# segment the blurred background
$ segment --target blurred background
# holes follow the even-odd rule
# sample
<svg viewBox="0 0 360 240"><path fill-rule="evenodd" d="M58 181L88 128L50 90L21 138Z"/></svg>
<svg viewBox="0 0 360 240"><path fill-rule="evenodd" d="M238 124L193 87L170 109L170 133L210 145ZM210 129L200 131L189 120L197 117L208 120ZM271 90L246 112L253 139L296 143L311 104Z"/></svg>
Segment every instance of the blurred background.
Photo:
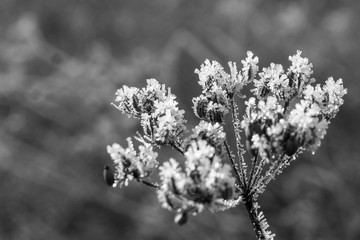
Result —
<svg viewBox="0 0 360 240"><path fill-rule="evenodd" d="M359 1L312 0L292 1L230 0L217 1L157 0L119 1L101 0L53 0L41 1L1 0L0 6L0 239L77 239L256 239L244 206L215 214L205 212L189 219L188 224L180 227L173 223L174 214L161 208L153 190L133 182L128 188L116 189L107 187L102 178L103 165L111 163L105 147L115 141L126 146L126 139L140 129L137 121L126 117L110 105L114 98L115 91L123 85L143 87L146 79L153 77L172 88L181 108L185 109L190 128L198 122L191 110L191 98L201 93L194 70L207 58L217 60L225 66L228 60L239 62L246 56L246 50L252 50L260 59L260 67L266 67L272 62L281 63L287 68L289 55L294 55L299 48L314 66L314 76L321 84L330 76L343 79L348 92L341 110L330 126L326 137L315 155L304 154L273 182L259 200L273 232L277 233L277 239L311 240L360 239L360 162L359 158L360 82L360 5ZM162 149L159 162L166 160L171 156L182 158L168 149Z"/></svg>

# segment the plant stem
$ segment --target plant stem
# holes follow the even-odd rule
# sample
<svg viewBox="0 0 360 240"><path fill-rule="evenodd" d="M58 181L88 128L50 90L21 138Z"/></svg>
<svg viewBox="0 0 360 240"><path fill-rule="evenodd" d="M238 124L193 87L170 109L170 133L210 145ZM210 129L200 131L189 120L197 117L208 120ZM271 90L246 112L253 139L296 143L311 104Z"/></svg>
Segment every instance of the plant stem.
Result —
<svg viewBox="0 0 360 240"><path fill-rule="evenodd" d="M250 178L248 183L248 187L249 189L247 190L250 190L251 184L252 186L252 181L254 177L254 174L256 167L258 156L257 154L254 158L253 163L252 170L251 168Z"/></svg>
<svg viewBox="0 0 360 240"><path fill-rule="evenodd" d="M290 100L287 101L285 101L284 106L284 115L286 113L288 106L289 108Z"/></svg>
<svg viewBox="0 0 360 240"><path fill-rule="evenodd" d="M138 179L138 181L150 187L156 188L157 189L161 189L160 185L156 183L149 182L145 180L141 179Z"/></svg>
<svg viewBox="0 0 360 240"><path fill-rule="evenodd" d="M232 119L235 136L236 142L237 152L239 163L241 179L242 185L246 188L247 183L246 170L247 166L246 164L243 156L244 152L243 146L241 142L241 136L240 134L241 130L240 121L238 118L238 108L233 98L231 101L231 107Z"/></svg>
<svg viewBox="0 0 360 240"><path fill-rule="evenodd" d="M183 155L184 155L184 153L183 149L178 146L177 145L176 143L173 143L169 145L174 148L176 150Z"/></svg>
<svg viewBox="0 0 360 240"><path fill-rule="evenodd" d="M262 211L260 210L259 205L255 202L251 196L247 197L245 201L245 205L252 223L254 231L255 231L256 235L259 240L273 240L274 238L274 234L271 234L271 232L267 230L268 225Z"/></svg>
<svg viewBox="0 0 360 240"><path fill-rule="evenodd" d="M238 167L233 158L233 155L232 155L228 144L226 140L224 143L224 144L230 160L234 171L235 173L241 188L244 190L245 188L246 190L246 186L245 184L247 183L243 182L243 179L240 172L239 171Z"/></svg>

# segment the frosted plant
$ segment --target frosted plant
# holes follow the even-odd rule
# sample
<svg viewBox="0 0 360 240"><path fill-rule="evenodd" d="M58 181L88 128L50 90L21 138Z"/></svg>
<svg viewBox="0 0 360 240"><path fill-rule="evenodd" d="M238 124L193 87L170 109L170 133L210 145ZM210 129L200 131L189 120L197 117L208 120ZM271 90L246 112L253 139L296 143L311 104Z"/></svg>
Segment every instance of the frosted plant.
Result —
<svg viewBox="0 0 360 240"><path fill-rule="evenodd" d="M189 215L195 215L206 209L215 212L244 204L247 210L258 239L274 239L275 234L270 233L266 219L257 202L258 196L265 191L267 185L304 151L308 150L314 153L320 145L332 118L334 118L343 102L343 97L347 92L340 78L337 82L331 77L322 85L312 85L316 80L310 76L313 72L311 63L298 52L294 56L290 56L291 65L286 71L282 65L272 63L259 73L258 58L248 51L246 60L241 61L243 67L238 71L236 63L229 62L230 74L217 62L207 60L194 72L198 75L202 93L193 99L193 111L200 120L199 124L189 132L185 128L184 110L180 110L171 91L154 79L147 80L147 86L141 89L124 86L116 92L115 107L130 117L138 118L144 131L134 138L139 142L139 152L135 150L132 140L128 137L128 148L124 148L115 143L107 148L115 166L115 174L111 172L107 165L104 170L104 177L108 184L114 187L127 186L129 181L134 180L156 189L159 201L164 208L176 212L174 221L180 225L186 223ZM172 158L160 165L156 159L158 155L155 149L164 146L169 146L184 155L181 162ZM227 123L225 116L231 114L231 122L236 142L236 155L230 148L223 125ZM245 101L245 114L240 121L236 99L245 99L244 86L251 83L255 86L249 92L254 95ZM159 173L158 183L151 181L151 173ZM251 159L244 159L245 151L250 152Z"/></svg>

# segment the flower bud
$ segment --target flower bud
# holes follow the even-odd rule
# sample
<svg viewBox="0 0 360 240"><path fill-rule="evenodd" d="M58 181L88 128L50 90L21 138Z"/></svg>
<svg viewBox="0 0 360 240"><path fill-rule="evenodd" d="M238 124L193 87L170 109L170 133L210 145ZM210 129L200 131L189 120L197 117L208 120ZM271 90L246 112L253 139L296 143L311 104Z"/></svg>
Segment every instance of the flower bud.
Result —
<svg viewBox="0 0 360 240"><path fill-rule="evenodd" d="M133 103L132 103L135 110L140 113L141 111L141 109L139 105L139 100L137 96L135 95L133 95L132 101L133 99Z"/></svg>
<svg viewBox="0 0 360 240"><path fill-rule="evenodd" d="M174 219L174 223L179 224L177 225L182 225L186 223L187 221L188 215L186 211L181 211L177 213Z"/></svg>
<svg viewBox="0 0 360 240"><path fill-rule="evenodd" d="M174 207L175 207L173 202L170 197L169 194L165 193L165 199L168 206L172 209L174 209Z"/></svg>
<svg viewBox="0 0 360 240"><path fill-rule="evenodd" d="M291 140L287 142L285 148L285 153L289 156L291 156L296 152L297 148L297 147L294 141Z"/></svg>
<svg viewBox="0 0 360 240"><path fill-rule="evenodd" d="M202 99L195 103L196 109L196 113L199 118L202 119L206 118L207 108L208 104L208 100L205 98Z"/></svg>
<svg viewBox="0 0 360 240"><path fill-rule="evenodd" d="M201 182L201 180L199 172L196 170L194 170L190 172L190 176L194 183L196 184L200 184Z"/></svg>
<svg viewBox="0 0 360 240"><path fill-rule="evenodd" d="M141 176L141 174L139 170L138 169L134 169L132 172L132 174L135 179L139 179Z"/></svg>
<svg viewBox="0 0 360 240"><path fill-rule="evenodd" d="M154 104L152 100L148 99L146 99L146 100L143 107L144 109L147 113L151 113L153 108L153 104Z"/></svg>
<svg viewBox="0 0 360 240"><path fill-rule="evenodd" d="M220 111L217 109L212 109L209 113L209 119L212 123L213 122L223 123L224 119L224 113Z"/></svg>
<svg viewBox="0 0 360 240"><path fill-rule="evenodd" d="M131 166L131 162L128 158L122 157L122 163L124 168L129 168Z"/></svg>
<svg viewBox="0 0 360 240"><path fill-rule="evenodd" d="M114 176L109 167L110 166L105 165L104 167L103 174L104 179L108 186L112 186L113 185L115 181Z"/></svg>
<svg viewBox="0 0 360 240"><path fill-rule="evenodd" d="M220 195L222 199L227 200L231 198L233 194L233 189L229 186L225 186L224 188L220 190Z"/></svg>
<svg viewBox="0 0 360 240"><path fill-rule="evenodd" d="M285 153L289 156L291 156L296 153L301 144L300 139L295 136L291 136L283 143L285 144L284 149L285 147Z"/></svg>
<svg viewBox="0 0 360 240"><path fill-rule="evenodd" d="M270 89L265 86L264 85L261 89L260 93L260 97L265 97L266 96L270 93Z"/></svg>
<svg viewBox="0 0 360 240"><path fill-rule="evenodd" d="M149 136L152 136L154 132L154 125L152 120L150 120L150 121L147 125L146 123L145 130L145 134Z"/></svg>
<svg viewBox="0 0 360 240"><path fill-rule="evenodd" d="M171 183L172 189L174 194L179 195L180 193L180 192L177 186L176 187L176 183L174 177L171 177Z"/></svg>

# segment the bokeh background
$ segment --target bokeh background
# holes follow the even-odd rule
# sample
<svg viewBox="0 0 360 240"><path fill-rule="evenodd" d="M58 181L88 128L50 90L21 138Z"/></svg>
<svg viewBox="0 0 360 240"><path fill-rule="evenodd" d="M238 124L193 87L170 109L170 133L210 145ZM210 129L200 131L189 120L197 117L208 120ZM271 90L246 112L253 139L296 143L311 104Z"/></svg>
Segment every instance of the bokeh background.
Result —
<svg viewBox="0 0 360 240"><path fill-rule="evenodd" d="M295 54L298 49L314 64L314 75L321 84L329 77L342 78L349 91L338 115L333 121L323 142L315 155L305 154L272 183L260 198L260 202L270 224L278 239L310 240L360 239L360 146L359 113L360 101L360 2L355 0L340 1L330 0L275 1L247 0L198 1L182 0L125 0L119 1L101 0L52 0L42 1L0 0L0 233L1 240L51 239L126 239L256 239L244 206L215 214L205 212L196 217L191 217L185 226L179 227L173 223L173 213L161 208L153 190L135 183L124 189L107 188L102 178L103 165L111 163L105 147L114 142L127 145L125 139L140 129L137 121L126 117L109 104L114 100L114 92L124 84L139 87L145 86L145 79L153 77L170 87L178 97L180 107L186 110L190 128L199 121L192 114L190 99L201 92L194 71L206 58L217 60L224 65L230 60L238 62L246 56L246 50L252 50L260 59L260 67L266 67L272 62L288 65L288 56ZM174 155L170 149L162 149L159 160L163 161Z"/></svg>

